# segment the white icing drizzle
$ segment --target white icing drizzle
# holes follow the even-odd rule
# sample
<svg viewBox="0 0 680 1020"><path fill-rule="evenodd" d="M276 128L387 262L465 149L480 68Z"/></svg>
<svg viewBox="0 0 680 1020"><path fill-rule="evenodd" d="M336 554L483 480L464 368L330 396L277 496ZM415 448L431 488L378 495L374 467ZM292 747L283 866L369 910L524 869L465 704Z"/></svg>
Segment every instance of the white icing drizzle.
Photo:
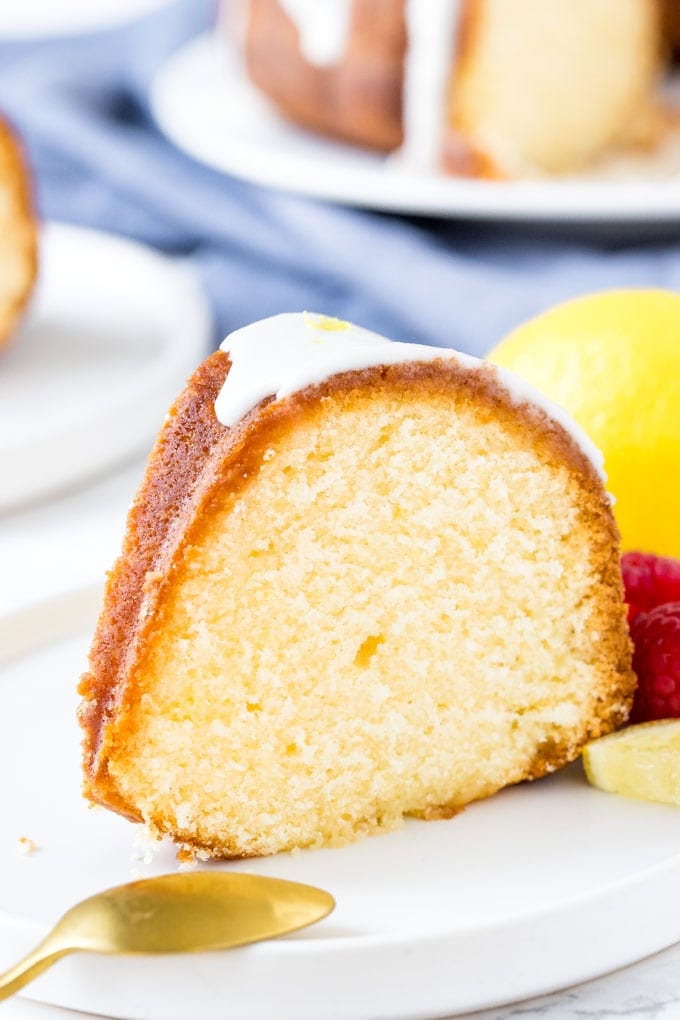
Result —
<svg viewBox="0 0 680 1020"><path fill-rule="evenodd" d="M404 144L397 154L398 159L420 169L429 169L436 166L441 153L447 105L447 93L456 52L462 0L405 0L407 32L407 49L404 70L403 107Z"/></svg>
<svg viewBox="0 0 680 1020"><path fill-rule="evenodd" d="M321 315L308 313L285 313L256 322L227 336L219 349L228 352L232 366L215 402L215 415L224 426L232 427L265 398L274 395L276 399L282 399L311 385L318 384L339 373L372 367L410 362L428 362L440 359L452 359L465 368L476 369L487 363L451 349L391 341L368 330ZM604 480L603 456L565 409L555 404L525 381L506 369L495 367L499 383L506 389L515 403L530 403L539 407L568 432Z"/></svg>
<svg viewBox="0 0 680 1020"><path fill-rule="evenodd" d="M301 52L310 63L320 66L331 65L339 61L344 54L349 32L353 0L279 0L281 6L295 25L298 31Z"/></svg>
<svg viewBox="0 0 680 1020"><path fill-rule="evenodd" d="M436 166L440 154L447 104L447 91L455 56L463 0L404 0L407 32L407 45L404 69L403 105L404 144L396 155L399 160L411 164L419 169L429 169ZM317 66L332 65L341 59L345 51L350 28L353 0L279 0L281 6L297 28L301 51L307 60Z"/></svg>

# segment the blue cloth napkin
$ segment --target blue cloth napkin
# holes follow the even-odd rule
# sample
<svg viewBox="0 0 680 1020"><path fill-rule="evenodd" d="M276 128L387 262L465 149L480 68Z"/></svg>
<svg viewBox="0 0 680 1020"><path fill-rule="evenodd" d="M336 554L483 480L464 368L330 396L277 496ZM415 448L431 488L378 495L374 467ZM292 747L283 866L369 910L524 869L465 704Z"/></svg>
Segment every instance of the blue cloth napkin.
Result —
<svg viewBox="0 0 680 1020"><path fill-rule="evenodd" d="M153 122L148 107L148 84L155 70L174 48L212 24L215 9L209 0L181 0L126 27L79 38L0 44L0 105L22 134L37 178L39 209L44 218L65 220L129 236L193 261L215 311L215 343L232 328L280 311L307 309L347 318L395 338L455 347L480 355L515 324L553 303L587 291L620 286L680 286L680 248L674 237L567 237L534 230L393 216L332 206L252 186L202 167L166 141Z"/></svg>

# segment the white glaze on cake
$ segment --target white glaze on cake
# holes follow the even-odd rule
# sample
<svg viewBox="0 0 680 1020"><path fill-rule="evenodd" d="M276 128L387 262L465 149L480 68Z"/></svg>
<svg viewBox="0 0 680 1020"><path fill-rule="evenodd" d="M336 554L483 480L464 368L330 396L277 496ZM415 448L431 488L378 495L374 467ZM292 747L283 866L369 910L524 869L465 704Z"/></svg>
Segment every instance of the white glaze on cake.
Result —
<svg viewBox="0 0 680 1020"><path fill-rule="evenodd" d="M396 158L419 169L428 169L437 166L442 149L442 137L445 127L448 90L457 50L458 33L462 12L462 0L404 0L407 30L407 46L404 69L403 102L403 119L404 143Z"/></svg>
<svg viewBox="0 0 680 1020"><path fill-rule="evenodd" d="M228 335L219 348L228 353L232 366L215 403L215 415L224 426L232 427L269 395L281 399L312 385L319 384L339 373L372 367L410 362L430 362L439 359L454 359L462 366L474 370L487 363L451 349L392 341L368 330L321 315L306 313L284 313L254 323ZM565 409L555 404L519 377L505 369L493 366L499 382L517 404L530 403L539 407L568 432L604 480L603 456Z"/></svg>
<svg viewBox="0 0 680 1020"><path fill-rule="evenodd" d="M341 59L345 51L349 31L353 0L279 0L281 6L298 30L300 49L305 58L311 63L320 66L332 65Z"/></svg>
<svg viewBox="0 0 680 1020"><path fill-rule="evenodd" d="M448 88L457 49L458 30L461 18L463 0L404 0L407 35L407 46L404 65L403 108L404 143L396 155L398 159L420 169L436 167L441 152L442 134L445 127ZM308 61L317 66L327 66L338 62L344 54L349 34L353 0L279 0L280 5L297 28L301 52Z"/></svg>

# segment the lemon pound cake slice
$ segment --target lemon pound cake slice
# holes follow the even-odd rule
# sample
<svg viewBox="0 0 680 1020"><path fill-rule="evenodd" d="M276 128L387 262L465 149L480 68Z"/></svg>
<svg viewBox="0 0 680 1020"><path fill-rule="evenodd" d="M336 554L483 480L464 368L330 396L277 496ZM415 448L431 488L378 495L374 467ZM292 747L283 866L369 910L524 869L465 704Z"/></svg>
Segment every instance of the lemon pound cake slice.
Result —
<svg viewBox="0 0 680 1020"><path fill-rule="evenodd" d="M200 367L168 415L130 515L123 551L111 574L82 689L86 794L92 799L216 857L267 854L295 847L335 845L399 824L405 814L440 819L512 783L543 776L577 757L584 742L606 733L626 719L634 686L622 595L617 534L595 449L563 412L506 371L448 350L386 341L370 332L321 316L286 314L238 330Z"/></svg>

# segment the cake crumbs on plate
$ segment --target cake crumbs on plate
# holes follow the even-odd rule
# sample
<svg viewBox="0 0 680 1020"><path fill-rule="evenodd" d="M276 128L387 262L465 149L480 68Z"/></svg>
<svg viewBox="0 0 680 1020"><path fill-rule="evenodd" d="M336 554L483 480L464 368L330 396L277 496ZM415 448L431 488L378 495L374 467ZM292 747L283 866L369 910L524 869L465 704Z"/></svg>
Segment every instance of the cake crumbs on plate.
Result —
<svg viewBox="0 0 680 1020"><path fill-rule="evenodd" d="M197 867L199 861L205 862L211 859L211 854L207 851L203 849L197 849L187 844L181 844L177 850L176 856L179 871L190 871Z"/></svg>
<svg viewBox="0 0 680 1020"><path fill-rule="evenodd" d="M16 849L17 855L21 857L27 857L36 853L39 848L35 841L28 837L23 835L18 838Z"/></svg>
<svg viewBox="0 0 680 1020"><path fill-rule="evenodd" d="M136 861L140 861L144 864L151 864L160 849L161 843L161 835L153 826L146 824L139 824L137 828L132 847L132 859Z"/></svg>

